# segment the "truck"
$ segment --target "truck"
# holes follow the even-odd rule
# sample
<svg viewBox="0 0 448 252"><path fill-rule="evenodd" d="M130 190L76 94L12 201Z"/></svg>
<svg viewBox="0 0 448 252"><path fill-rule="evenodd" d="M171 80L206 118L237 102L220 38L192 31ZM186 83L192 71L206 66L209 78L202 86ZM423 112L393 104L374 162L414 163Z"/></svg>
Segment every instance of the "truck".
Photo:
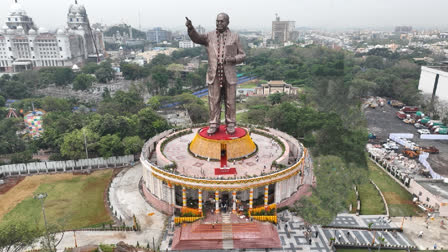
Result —
<svg viewBox="0 0 448 252"><path fill-rule="evenodd" d="M430 147L421 147L421 151L426 152L432 154L437 154L439 153L439 149L437 149L437 148L433 146L428 146Z"/></svg>
<svg viewBox="0 0 448 252"><path fill-rule="evenodd" d="M418 107L414 106L405 106L401 108L400 111L402 111L406 113L416 113L419 109Z"/></svg>
<svg viewBox="0 0 448 252"><path fill-rule="evenodd" d="M443 125L438 125L434 126L430 129L433 131L434 131L439 128L445 129L448 128L447 126Z"/></svg>
<svg viewBox="0 0 448 252"><path fill-rule="evenodd" d="M437 134L448 134L448 128L439 128L435 130L434 133Z"/></svg>
<svg viewBox="0 0 448 252"><path fill-rule="evenodd" d="M396 114L397 117L402 120L408 117L406 115L403 111L397 111Z"/></svg>
<svg viewBox="0 0 448 252"><path fill-rule="evenodd" d="M445 125L441 122L433 122L429 124L428 127L431 131L435 126L443 126Z"/></svg>
<svg viewBox="0 0 448 252"><path fill-rule="evenodd" d="M427 124L431 119L429 117L425 117L421 119L420 118L418 122L423 125Z"/></svg>
<svg viewBox="0 0 448 252"><path fill-rule="evenodd" d="M429 128L432 124L437 123L443 123L439 120L430 120L424 125Z"/></svg>
<svg viewBox="0 0 448 252"><path fill-rule="evenodd" d="M405 104L401 102L396 100L390 100L389 103L391 106L396 107L403 107L404 105Z"/></svg>

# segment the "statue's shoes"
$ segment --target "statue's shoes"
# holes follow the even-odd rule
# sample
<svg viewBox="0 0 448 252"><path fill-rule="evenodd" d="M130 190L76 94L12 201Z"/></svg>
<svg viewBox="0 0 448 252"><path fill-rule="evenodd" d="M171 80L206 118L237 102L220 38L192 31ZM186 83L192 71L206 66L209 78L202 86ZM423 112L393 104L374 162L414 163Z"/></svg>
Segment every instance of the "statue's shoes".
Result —
<svg viewBox="0 0 448 252"><path fill-rule="evenodd" d="M214 134L218 131L218 127L214 126L210 126L208 130L207 129L207 133L208 135L212 135Z"/></svg>
<svg viewBox="0 0 448 252"><path fill-rule="evenodd" d="M227 133L231 135L235 133L235 126L233 125L228 125L226 128Z"/></svg>

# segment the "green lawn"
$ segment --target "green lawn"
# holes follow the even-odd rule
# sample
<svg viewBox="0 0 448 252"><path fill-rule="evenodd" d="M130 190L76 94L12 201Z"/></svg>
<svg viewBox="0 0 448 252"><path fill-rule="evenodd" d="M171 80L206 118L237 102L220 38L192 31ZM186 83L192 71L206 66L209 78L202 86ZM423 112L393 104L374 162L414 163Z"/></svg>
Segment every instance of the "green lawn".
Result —
<svg viewBox="0 0 448 252"><path fill-rule="evenodd" d="M104 193L109 181L114 172L110 169L95 172L90 175L79 175L73 176L68 179L59 180L54 177L50 178L52 176L67 176L65 175L45 175L49 179L44 179L33 193L46 192L48 195L44 202L46 216L49 224L56 224L64 229L73 229L87 227L104 223L110 223L111 219L104 204ZM36 225L43 226L44 224L40 202L29 195L4 216L0 223L6 223L10 221L22 221L31 225ZM46 180L51 182L45 182Z"/></svg>
<svg viewBox="0 0 448 252"><path fill-rule="evenodd" d="M374 185L369 182L366 183L361 185L358 188L360 196L361 204L361 209L360 214L365 215L377 215L384 214L386 213L385 209L384 204L381 197L378 192L374 186Z"/></svg>
<svg viewBox="0 0 448 252"><path fill-rule="evenodd" d="M403 188L394 180L374 163L370 160L368 161L369 173L369 177L375 182L382 192L389 206L390 216L408 216L412 215L414 216L423 214L422 212L412 201L412 195L407 191Z"/></svg>
<svg viewBox="0 0 448 252"><path fill-rule="evenodd" d="M257 83L249 82L249 83L238 85L238 88L253 88L257 87Z"/></svg>

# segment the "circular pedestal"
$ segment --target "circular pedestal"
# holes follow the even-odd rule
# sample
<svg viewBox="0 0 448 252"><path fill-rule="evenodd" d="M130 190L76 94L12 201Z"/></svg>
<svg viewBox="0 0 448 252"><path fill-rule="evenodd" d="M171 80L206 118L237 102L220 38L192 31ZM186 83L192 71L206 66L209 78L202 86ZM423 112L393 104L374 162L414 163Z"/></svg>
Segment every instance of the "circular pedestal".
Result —
<svg viewBox="0 0 448 252"><path fill-rule="evenodd" d="M220 160L222 155L226 155L227 160L248 156L256 151L256 146L245 129L237 128L235 133L231 135L226 134L225 126L221 125L218 132L210 136L207 133L208 127L200 129L190 144L189 148L192 153L200 157Z"/></svg>

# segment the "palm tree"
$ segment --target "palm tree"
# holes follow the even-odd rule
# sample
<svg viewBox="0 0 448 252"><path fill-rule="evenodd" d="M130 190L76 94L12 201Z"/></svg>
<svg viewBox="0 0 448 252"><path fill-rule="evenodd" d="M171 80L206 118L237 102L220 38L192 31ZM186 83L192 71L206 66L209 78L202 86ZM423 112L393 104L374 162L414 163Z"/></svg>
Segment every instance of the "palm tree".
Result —
<svg viewBox="0 0 448 252"><path fill-rule="evenodd" d="M372 222L368 223L368 228L370 232L371 230L371 229L374 224L375 223ZM372 245L374 245L375 241L375 230L373 233Z"/></svg>
<svg viewBox="0 0 448 252"><path fill-rule="evenodd" d="M379 241L378 252L381 250L381 245L383 245L385 241L385 238L381 236L381 237L378 238Z"/></svg>

